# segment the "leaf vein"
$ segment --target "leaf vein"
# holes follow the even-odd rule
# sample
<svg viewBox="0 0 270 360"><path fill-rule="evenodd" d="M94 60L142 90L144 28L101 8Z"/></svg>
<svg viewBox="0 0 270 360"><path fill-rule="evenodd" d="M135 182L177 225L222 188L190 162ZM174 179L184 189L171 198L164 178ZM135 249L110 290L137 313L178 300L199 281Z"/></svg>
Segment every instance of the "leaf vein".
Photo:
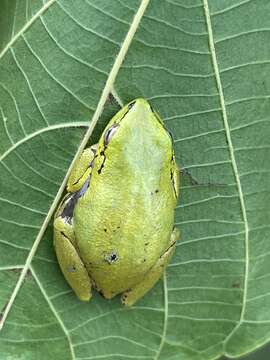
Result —
<svg viewBox="0 0 270 360"><path fill-rule="evenodd" d="M232 166L238 190L241 209L243 219L244 223L245 237L245 273L243 291L243 305L241 311L239 320L236 325L224 341L224 348L228 341L238 329L243 321L245 312L246 304L248 282L249 260L249 228L246 208L244 196L240 177L233 146L230 127L229 125L225 101L223 90L222 82L217 58L215 46L214 36L212 28L211 17L208 2L208 0L204 0L204 7L205 15L209 36L209 45L211 52L212 58L212 62L216 76L216 81L219 92L225 131L228 144L231 161Z"/></svg>
<svg viewBox="0 0 270 360"><path fill-rule="evenodd" d="M57 0L49 0L32 18L32 19L25 24L22 28L7 44L0 54L0 59L4 56L11 47L22 35L43 13Z"/></svg>

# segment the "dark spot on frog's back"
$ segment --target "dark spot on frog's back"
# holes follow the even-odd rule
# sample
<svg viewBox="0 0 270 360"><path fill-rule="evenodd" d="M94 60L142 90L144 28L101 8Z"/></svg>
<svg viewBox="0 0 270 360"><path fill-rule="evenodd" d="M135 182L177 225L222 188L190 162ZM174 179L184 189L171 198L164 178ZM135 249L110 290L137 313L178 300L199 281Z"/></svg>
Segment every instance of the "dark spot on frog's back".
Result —
<svg viewBox="0 0 270 360"><path fill-rule="evenodd" d="M109 263L110 264L117 262L119 259L119 258L118 254L114 251L111 252L111 253L105 256L105 261Z"/></svg>

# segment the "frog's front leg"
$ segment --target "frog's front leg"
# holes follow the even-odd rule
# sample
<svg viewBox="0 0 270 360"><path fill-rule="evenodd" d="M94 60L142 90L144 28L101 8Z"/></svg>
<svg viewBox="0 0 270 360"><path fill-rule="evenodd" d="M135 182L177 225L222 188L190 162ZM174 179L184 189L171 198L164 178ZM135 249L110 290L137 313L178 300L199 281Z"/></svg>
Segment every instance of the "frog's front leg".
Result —
<svg viewBox="0 0 270 360"><path fill-rule="evenodd" d="M138 300L145 295L145 293L149 291L155 284L160 278L165 268L170 261L175 249L177 239L178 239L180 234L179 229L175 228L172 233L169 245L165 251L158 260L155 265L151 268L142 281L129 290L122 294L122 298L121 299L123 304L127 306L131 306Z"/></svg>
<svg viewBox="0 0 270 360"><path fill-rule="evenodd" d="M85 149L82 153L78 160L75 163L71 171L67 184L67 191L72 193L77 191L81 189L86 180L89 176L91 174L92 168L92 162L95 156L97 148L97 144L95 144L90 147Z"/></svg>
<svg viewBox="0 0 270 360"><path fill-rule="evenodd" d="M91 292L91 280L86 269L84 264L79 255L76 248L76 243L73 225L73 206L75 194L70 194L70 193L65 196L56 213L54 221L54 246L60 267L65 278L80 300L85 301L89 301L92 295Z"/></svg>

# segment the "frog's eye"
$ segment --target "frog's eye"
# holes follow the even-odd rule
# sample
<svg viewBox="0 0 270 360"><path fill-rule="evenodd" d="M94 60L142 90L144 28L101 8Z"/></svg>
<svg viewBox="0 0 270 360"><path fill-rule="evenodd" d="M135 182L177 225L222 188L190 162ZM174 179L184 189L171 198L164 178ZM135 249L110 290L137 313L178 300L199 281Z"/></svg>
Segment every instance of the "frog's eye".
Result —
<svg viewBox="0 0 270 360"><path fill-rule="evenodd" d="M114 124L109 128L107 129L104 135L104 144L106 147L111 140L113 136L116 132L119 126L119 124Z"/></svg>
<svg viewBox="0 0 270 360"><path fill-rule="evenodd" d="M134 101L128 104L128 108L129 110L135 105L136 101Z"/></svg>

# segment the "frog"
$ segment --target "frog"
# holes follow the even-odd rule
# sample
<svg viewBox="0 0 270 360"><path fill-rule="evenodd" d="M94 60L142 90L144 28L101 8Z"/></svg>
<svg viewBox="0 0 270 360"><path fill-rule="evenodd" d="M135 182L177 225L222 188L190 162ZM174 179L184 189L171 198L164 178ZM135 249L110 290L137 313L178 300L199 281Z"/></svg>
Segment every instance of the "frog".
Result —
<svg viewBox="0 0 270 360"><path fill-rule="evenodd" d="M120 294L122 303L127 306L132 306L148 292L158 282L171 259L180 233L174 225L174 214L179 194L180 172L176 162L172 135L165 127L161 118L146 99L137 98L126 105L109 121L97 143L84 150L72 169L66 186L67 192L56 211L54 219L54 246L59 265L65 278L79 299L88 302L92 296L92 288L96 289L106 300Z"/></svg>

